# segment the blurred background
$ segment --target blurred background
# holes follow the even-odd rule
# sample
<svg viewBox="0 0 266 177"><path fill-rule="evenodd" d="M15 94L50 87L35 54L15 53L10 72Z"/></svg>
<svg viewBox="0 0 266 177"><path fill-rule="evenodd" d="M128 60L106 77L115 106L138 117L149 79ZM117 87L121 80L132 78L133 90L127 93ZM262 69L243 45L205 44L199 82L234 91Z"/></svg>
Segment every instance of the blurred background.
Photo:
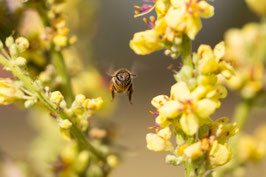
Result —
<svg viewBox="0 0 266 177"><path fill-rule="evenodd" d="M108 119L114 122L120 131L115 142L127 148L123 153L122 163L113 172L113 177L158 177L165 176L169 177L184 176L184 167L173 167L165 164L164 159L165 153L157 153L147 150L145 138L146 134L151 131L146 129L154 124L154 116L149 114L149 110L154 110L150 103L152 98L160 94L169 94L171 85L175 83L172 72L166 69L171 63L177 68L180 66L179 59L173 60L171 58L164 56L163 52L158 52L145 56L138 56L130 49L128 44L134 33L148 28L143 21L141 17L136 19L133 17L134 13L133 5L140 5L144 2L135 0L98 0L93 2L92 14L90 18L81 18L74 22L78 24L73 33L77 32L78 38L82 42L76 44L81 54L84 63L88 65L92 64L98 68L103 73L108 72L110 68L117 69L123 67L130 69L133 68L137 75L134 81L133 105L130 105L126 95L118 96L115 103L115 107L112 113L96 116L95 119ZM203 27L193 44L193 48L195 51L200 44L208 44L212 46L223 40L224 32L230 28L241 28L245 23L260 20L248 8L243 0L217 0L211 3L215 8L215 16L207 20L203 19ZM13 106L0 106L0 148L15 158L23 158L24 153L26 152L31 141L35 136L35 131L30 127L27 118L27 111L18 109ZM223 101L222 107L211 117L214 119L224 116L231 117L239 96L229 92L229 96ZM252 132L256 126L265 121L265 115L266 111L261 111L253 110L252 115L246 128L247 132ZM258 165L249 165L247 176L253 176L266 177L266 162ZM1 17L0 28L2 40L6 36L10 35L10 30L1 30L14 27L18 24L11 24L16 19L6 20ZM85 12L87 7L83 7L85 17L91 12ZM2 10L1 15L5 16L5 10ZM1 70L1 77L5 75ZM109 102L108 98L105 102Z"/></svg>

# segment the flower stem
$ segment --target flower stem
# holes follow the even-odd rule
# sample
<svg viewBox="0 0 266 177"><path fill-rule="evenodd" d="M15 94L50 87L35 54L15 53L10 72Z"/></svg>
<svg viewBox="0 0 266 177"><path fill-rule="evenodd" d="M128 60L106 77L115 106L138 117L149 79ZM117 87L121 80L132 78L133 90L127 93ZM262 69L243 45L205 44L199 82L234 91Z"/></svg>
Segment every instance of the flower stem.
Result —
<svg viewBox="0 0 266 177"><path fill-rule="evenodd" d="M191 41L188 36L184 34L182 40L182 48L181 52L183 64L184 65L190 66L191 68L193 67L191 53L192 52ZM192 170L191 161L190 163L188 159L185 162L185 175L186 177L190 177L191 171ZM192 144L194 140L189 137L187 137L186 139L190 145L191 144Z"/></svg>
<svg viewBox="0 0 266 177"><path fill-rule="evenodd" d="M187 159L185 162L185 177L190 177L191 169L191 164Z"/></svg>
<svg viewBox="0 0 266 177"><path fill-rule="evenodd" d="M72 121L70 117L63 111L58 110L54 104L50 102L46 95L43 94L34 84L34 83L30 77L26 74L17 66L12 64L5 58L1 55L0 56L0 64L1 64L9 69L14 75L15 76L24 83L24 85L27 89L33 93L36 93L36 97L41 101L41 103L54 113L56 113L59 117L63 119L67 119L72 122L72 125L70 129L71 132L74 137L80 145L80 146L89 151L93 154L101 161L105 163L106 163L106 158L97 150L90 144L84 135L76 126Z"/></svg>
<svg viewBox="0 0 266 177"><path fill-rule="evenodd" d="M60 51L56 51L54 46L53 45L51 50L52 56L52 60L55 67L59 76L60 76L62 80L61 85L61 89L68 105L69 105L73 102L74 98L73 92L72 90L71 81L69 76L67 72L66 66L64 60L64 59L61 52Z"/></svg>
<svg viewBox="0 0 266 177"><path fill-rule="evenodd" d="M184 34L182 40L182 51L181 49L182 60L184 65L189 65L187 66L193 67L191 54L192 50L191 41L188 36Z"/></svg>

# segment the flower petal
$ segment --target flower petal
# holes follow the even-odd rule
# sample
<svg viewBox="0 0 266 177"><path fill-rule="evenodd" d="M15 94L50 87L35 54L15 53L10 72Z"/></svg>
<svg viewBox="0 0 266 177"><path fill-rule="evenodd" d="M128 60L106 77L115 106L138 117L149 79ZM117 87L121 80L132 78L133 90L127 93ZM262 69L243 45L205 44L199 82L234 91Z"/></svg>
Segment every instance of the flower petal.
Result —
<svg viewBox="0 0 266 177"><path fill-rule="evenodd" d="M195 134L197 131L199 127L198 118L193 114L189 114L187 115L185 114L184 113L180 120L180 124L182 129L186 134L191 136Z"/></svg>

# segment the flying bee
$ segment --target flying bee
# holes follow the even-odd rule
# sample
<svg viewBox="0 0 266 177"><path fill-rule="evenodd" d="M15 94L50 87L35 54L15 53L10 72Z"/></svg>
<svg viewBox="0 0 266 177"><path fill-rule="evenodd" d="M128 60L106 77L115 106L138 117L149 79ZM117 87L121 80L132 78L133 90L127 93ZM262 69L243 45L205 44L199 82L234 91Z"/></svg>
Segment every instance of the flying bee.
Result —
<svg viewBox="0 0 266 177"><path fill-rule="evenodd" d="M110 89L112 96L112 101L115 97L115 94L118 93L122 93L127 92L128 97L130 104L132 104L131 100L133 92L133 88L132 81L134 76L136 76L137 75L133 74L128 70L124 68L120 68L122 69L118 69L112 76L111 82Z"/></svg>

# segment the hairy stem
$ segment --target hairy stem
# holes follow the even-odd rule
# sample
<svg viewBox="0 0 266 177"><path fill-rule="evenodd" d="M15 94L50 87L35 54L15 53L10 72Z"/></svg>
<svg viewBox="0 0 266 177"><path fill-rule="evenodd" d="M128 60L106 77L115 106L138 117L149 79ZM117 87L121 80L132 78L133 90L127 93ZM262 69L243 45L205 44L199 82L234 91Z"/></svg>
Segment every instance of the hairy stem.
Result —
<svg viewBox="0 0 266 177"><path fill-rule="evenodd" d="M189 65L187 66L193 67L191 54L192 52L192 50L191 41L187 35L183 35L182 42L182 52L181 50L182 60L184 65Z"/></svg>
<svg viewBox="0 0 266 177"><path fill-rule="evenodd" d="M61 89L68 105L69 105L73 102L74 98L73 92L72 90L71 81L66 69L66 65L65 64L64 59L61 52L55 50L54 45L51 50L52 56L52 61L57 71L57 73L60 77L62 79L61 84Z"/></svg>

